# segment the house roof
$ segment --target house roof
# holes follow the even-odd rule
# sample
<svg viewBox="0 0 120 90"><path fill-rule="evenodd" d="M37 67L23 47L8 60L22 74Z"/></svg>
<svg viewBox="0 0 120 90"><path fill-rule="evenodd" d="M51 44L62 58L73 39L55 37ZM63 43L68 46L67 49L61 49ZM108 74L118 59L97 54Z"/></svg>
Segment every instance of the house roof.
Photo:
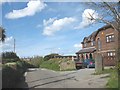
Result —
<svg viewBox="0 0 120 90"><path fill-rule="evenodd" d="M105 30L108 28L109 28L113 27L110 25L106 25L100 28L96 31L95 31L90 35L89 36L84 38L83 41L82 43L81 41L82 44L88 42L96 40L95 39L95 38L100 31Z"/></svg>
<svg viewBox="0 0 120 90"><path fill-rule="evenodd" d="M94 48L84 48L80 50L77 52L75 53L78 54L87 53L91 53L97 50L95 49L97 48L92 47Z"/></svg>
<svg viewBox="0 0 120 90"><path fill-rule="evenodd" d="M87 37L86 37L82 40L84 41L80 43L88 42L93 41L94 41L97 33L99 31L94 31L92 34Z"/></svg>

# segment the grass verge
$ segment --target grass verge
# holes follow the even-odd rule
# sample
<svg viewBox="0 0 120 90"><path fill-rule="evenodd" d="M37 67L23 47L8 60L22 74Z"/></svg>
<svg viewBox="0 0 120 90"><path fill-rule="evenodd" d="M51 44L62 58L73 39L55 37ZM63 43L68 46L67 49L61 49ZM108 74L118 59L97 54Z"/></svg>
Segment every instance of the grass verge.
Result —
<svg viewBox="0 0 120 90"><path fill-rule="evenodd" d="M118 74L117 70L113 70L110 74L110 77L106 86L108 88L118 88Z"/></svg>
<svg viewBox="0 0 120 90"><path fill-rule="evenodd" d="M58 60L52 59L51 60L45 61L40 64L40 67L43 68L49 69L57 71L61 70L60 69Z"/></svg>
<svg viewBox="0 0 120 90"><path fill-rule="evenodd" d="M106 88L118 88L118 72L115 68L113 69L104 69L103 71L94 73L92 74L95 75L106 74L110 74L109 80L108 81L106 85Z"/></svg>
<svg viewBox="0 0 120 90"><path fill-rule="evenodd" d="M104 69L104 70L100 72L96 72L92 74L94 75L97 75L110 73L114 71L114 69Z"/></svg>
<svg viewBox="0 0 120 90"><path fill-rule="evenodd" d="M44 61L39 65L41 66L39 67L44 68L56 71L71 71L76 69L74 67L73 69L73 64L74 64L71 60L65 59L49 59L51 60Z"/></svg>

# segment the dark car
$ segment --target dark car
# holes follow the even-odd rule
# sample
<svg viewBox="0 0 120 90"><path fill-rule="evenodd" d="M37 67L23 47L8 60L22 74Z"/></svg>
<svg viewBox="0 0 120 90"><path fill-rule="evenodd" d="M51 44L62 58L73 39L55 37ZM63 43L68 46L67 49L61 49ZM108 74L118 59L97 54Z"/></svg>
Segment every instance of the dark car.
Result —
<svg viewBox="0 0 120 90"><path fill-rule="evenodd" d="M95 68L95 61L92 59L85 59L83 63L84 67L89 68Z"/></svg>
<svg viewBox="0 0 120 90"><path fill-rule="evenodd" d="M75 65L77 70L80 69L84 68L83 67L83 62L77 59L73 60L75 61Z"/></svg>
<svg viewBox="0 0 120 90"><path fill-rule="evenodd" d="M83 63L81 62L77 62L75 63L76 65L76 69L82 69L83 65Z"/></svg>

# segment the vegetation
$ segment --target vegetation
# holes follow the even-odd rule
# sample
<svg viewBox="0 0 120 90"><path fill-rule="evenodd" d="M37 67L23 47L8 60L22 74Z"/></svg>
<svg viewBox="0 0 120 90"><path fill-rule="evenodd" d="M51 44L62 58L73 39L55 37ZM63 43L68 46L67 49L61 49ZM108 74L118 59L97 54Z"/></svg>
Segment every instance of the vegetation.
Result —
<svg viewBox="0 0 120 90"><path fill-rule="evenodd" d="M4 64L10 62L15 62L20 60L16 53L12 52L5 52L3 53L2 54L2 63Z"/></svg>
<svg viewBox="0 0 120 90"><path fill-rule="evenodd" d="M118 88L118 83L119 85L118 80L118 75L117 70L113 70L110 75L110 79L109 79L107 84L106 87L109 88Z"/></svg>
<svg viewBox="0 0 120 90"><path fill-rule="evenodd" d="M44 57L44 61L46 61L55 57L56 56L61 56L59 54L53 53L48 55L47 55Z"/></svg>
<svg viewBox="0 0 120 90"><path fill-rule="evenodd" d="M5 41L6 36L5 33L5 29L1 27L0 28L0 41L3 41L1 42Z"/></svg>
<svg viewBox="0 0 120 90"><path fill-rule="evenodd" d="M109 80L108 81L106 85L106 88L118 88L118 83L119 85L118 80L118 73L117 69L113 68L115 69L110 68L112 69L105 69L101 72L97 72L93 74L95 75L106 74L110 74Z"/></svg>
<svg viewBox="0 0 120 90"><path fill-rule="evenodd" d="M16 86L16 81L17 83L22 76L18 71L9 66L5 65L4 65L2 69L2 88L12 88Z"/></svg>
<svg viewBox="0 0 120 90"><path fill-rule="evenodd" d="M38 56L33 58L28 62L35 67L39 68L41 63L43 62L43 57Z"/></svg>
<svg viewBox="0 0 120 90"><path fill-rule="evenodd" d="M93 75L95 75L106 74L110 73L115 69L110 68L112 69L105 69L102 71L93 73Z"/></svg>
<svg viewBox="0 0 120 90"><path fill-rule="evenodd" d="M29 64L24 61L16 61L18 62L7 63L2 65L2 87L5 88L16 88L17 85L20 81L21 80L24 78L24 74L29 66Z"/></svg>
<svg viewBox="0 0 120 90"><path fill-rule="evenodd" d="M15 88L13 87L17 86L18 82L22 79L24 78L24 74L27 70L27 68L31 67L31 64L27 63L26 61L20 60L20 58L15 54L17 53L11 52L4 52L6 53L2 53L3 60L2 64L3 62L2 67L2 87L5 88Z"/></svg>
<svg viewBox="0 0 120 90"><path fill-rule="evenodd" d="M41 68L45 68L57 71L68 71L75 70L75 67L74 69L72 65L74 64L71 60L67 59L60 59L52 58L54 59L50 59L46 61L43 61L40 65ZM72 66L72 67L71 68L71 66ZM62 68L61 69L61 67L62 67Z"/></svg>
<svg viewBox="0 0 120 90"><path fill-rule="evenodd" d="M43 68L51 69L52 70L59 71L60 69L59 65L60 59L56 60L57 59L49 59L51 60L43 61L40 65L40 67Z"/></svg>

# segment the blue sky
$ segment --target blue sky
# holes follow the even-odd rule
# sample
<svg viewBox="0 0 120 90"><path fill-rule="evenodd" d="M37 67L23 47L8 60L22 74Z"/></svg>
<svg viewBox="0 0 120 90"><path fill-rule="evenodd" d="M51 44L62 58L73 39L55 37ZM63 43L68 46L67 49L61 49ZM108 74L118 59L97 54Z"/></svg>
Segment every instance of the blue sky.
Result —
<svg viewBox="0 0 120 90"><path fill-rule="evenodd" d="M89 8L87 8L81 3L76 3L72 2L67 3L67 2L62 3L58 2L44 2L40 1L36 2L32 2L28 1L30 2L18 2L4 3L2 6L2 26L5 28L7 36L3 49L5 51L13 51L13 40L15 37L16 43L16 53L21 57L25 57L37 55L43 56L47 54L54 53L58 53L64 55L74 55L76 51L80 50L81 49L81 45L80 44L84 37L89 35L94 31L103 26L103 24L95 23L95 21L89 21L86 17L86 16L90 17L87 14L88 10L91 13L95 13L94 17L97 18L99 12L94 12L94 10ZM94 23L96 24L91 25L89 24Z"/></svg>

